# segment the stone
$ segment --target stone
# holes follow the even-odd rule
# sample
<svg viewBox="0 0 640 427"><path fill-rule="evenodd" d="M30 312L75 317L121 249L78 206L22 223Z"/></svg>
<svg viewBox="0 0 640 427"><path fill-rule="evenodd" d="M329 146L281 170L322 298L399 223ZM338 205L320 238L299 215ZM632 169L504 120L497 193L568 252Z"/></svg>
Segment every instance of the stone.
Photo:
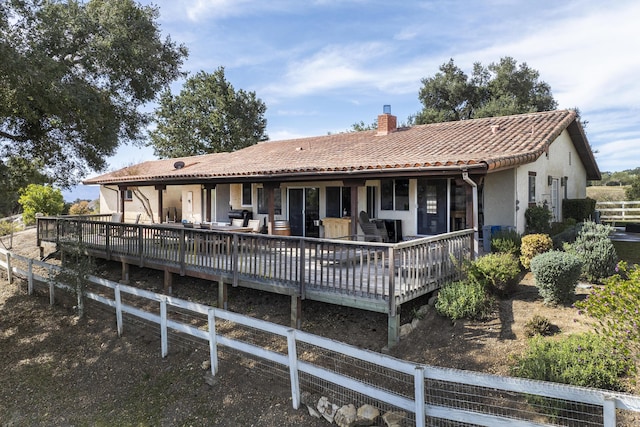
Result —
<svg viewBox="0 0 640 427"><path fill-rule="evenodd" d="M317 411L316 406L320 397L311 393L307 391L302 391L300 399L302 404L304 404L307 408L310 416L317 418L321 418L321 414Z"/></svg>
<svg viewBox="0 0 640 427"><path fill-rule="evenodd" d="M334 418L334 422L340 427L351 427L355 425L357 414L356 407L352 404L348 404L350 405L345 405L338 409L336 413Z"/></svg>
<svg viewBox="0 0 640 427"><path fill-rule="evenodd" d="M405 337L411 333L413 329L411 325L412 324L405 324L400 327L400 338L401 338Z"/></svg>
<svg viewBox="0 0 640 427"><path fill-rule="evenodd" d="M208 359L203 362L202 361L201 368L204 370L210 370L211 366L211 361Z"/></svg>
<svg viewBox="0 0 640 427"><path fill-rule="evenodd" d="M406 419L406 413L399 411L390 411L381 416L384 422L387 427L402 427Z"/></svg>
<svg viewBox="0 0 640 427"><path fill-rule="evenodd" d="M430 305L428 304L420 307L416 312L416 317L420 319L424 318L428 313L430 309Z"/></svg>
<svg viewBox="0 0 640 427"><path fill-rule="evenodd" d="M218 381L217 380L216 376L215 378L210 372L204 375L204 379L205 383L212 387L216 385Z"/></svg>
<svg viewBox="0 0 640 427"><path fill-rule="evenodd" d="M438 296L437 292L434 292L432 296L430 297L428 301L428 305L434 307L437 300L437 296Z"/></svg>
<svg viewBox="0 0 640 427"><path fill-rule="evenodd" d="M356 426L370 426L375 424L377 419L380 415L379 411L376 407L366 404L358 408L356 416Z"/></svg>
<svg viewBox="0 0 640 427"><path fill-rule="evenodd" d="M411 325L412 329L413 329L417 328L418 324L419 324L420 320L416 318L414 318L411 323Z"/></svg>
<svg viewBox="0 0 640 427"><path fill-rule="evenodd" d="M329 423L333 423L336 412L340 408L336 405L331 403L328 398L323 396L319 400L316 407L318 411Z"/></svg>

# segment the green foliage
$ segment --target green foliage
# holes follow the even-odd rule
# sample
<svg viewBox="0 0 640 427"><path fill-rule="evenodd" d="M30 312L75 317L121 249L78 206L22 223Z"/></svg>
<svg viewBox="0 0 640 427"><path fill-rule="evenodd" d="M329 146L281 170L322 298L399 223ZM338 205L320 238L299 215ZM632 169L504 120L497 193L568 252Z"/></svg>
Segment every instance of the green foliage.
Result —
<svg viewBox="0 0 640 427"><path fill-rule="evenodd" d="M476 62L470 78L450 59L448 63L442 64L435 76L421 79L423 85L419 93L419 99L423 105L423 109L415 115L415 124L421 124L489 117L540 111L547 111L555 109L557 104L552 95L548 84L539 80L539 72L528 67L526 63L519 64L512 57L502 57L499 63L491 63L487 68Z"/></svg>
<svg viewBox="0 0 640 427"><path fill-rule="evenodd" d="M437 300L435 306L437 312L442 315L454 320L465 318L470 319L483 320L490 317L494 309L495 301L487 292L485 286L478 282L464 281L458 281L446 285L439 290Z"/></svg>
<svg viewBox="0 0 640 427"><path fill-rule="evenodd" d="M41 213L46 216L53 216L61 214L64 208L64 199L61 191L50 186L45 186L33 184L29 184L26 189L22 191L19 200L23 210L23 220L26 225L31 225L35 223L35 219L36 213Z"/></svg>
<svg viewBox="0 0 640 427"><path fill-rule="evenodd" d="M26 188L29 183L44 185L51 182L41 171L43 164L30 162L22 158L11 157L4 161L0 160L0 217L10 216L19 212L19 203L18 205L19 192L21 188Z"/></svg>
<svg viewBox="0 0 640 427"><path fill-rule="evenodd" d="M575 292L575 287L581 274L582 267L582 263L578 257L569 253L558 251L550 251L538 255L533 258L530 266L540 293L546 303L570 303Z"/></svg>
<svg viewBox="0 0 640 427"><path fill-rule="evenodd" d="M517 283L521 272L519 260L509 253L491 253L478 258L470 263L465 269L469 281L479 283L483 285L492 292L501 295L508 294Z"/></svg>
<svg viewBox="0 0 640 427"><path fill-rule="evenodd" d="M498 231L494 234L491 235L491 252L508 253L518 258L520 256L520 252L522 236L516 231L507 229Z"/></svg>
<svg viewBox="0 0 640 427"><path fill-rule="evenodd" d="M535 337L530 341L528 349L524 355L518 358L511 370L512 375L519 377L586 387L591 387L616 391L624 391L623 377L635 373L634 363L596 334L579 334L570 336L556 341L541 337Z"/></svg>
<svg viewBox="0 0 640 427"><path fill-rule="evenodd" d="M8 235L16 231L18 231L18 229L16 225L13 221L0 221L0 236L3 236Z"/></svg>
<svg viewBox="0 0 640 427"><path fill-rule="evenodd" d="M631 185L627 188L625 192L626 200L631 201L636 201L640 200L640 177L636 176L631 182Z"/></svg>
<svg viewBox="0 0 640 427"><path fill-rule="evenodd" d="M565 245L565 250L577 256L583 262L583 273L586 279L592 282L599 282L604 278L614 274L618 258L615 248L608 236L614 231L613 227L588 221L583 223L574 243Z"/></svg>
<svg viewBox="0 0 640 427"><path fill-rule="evenodd" d="M170 39L161 40L157 21L159 14L156 6L143 6L132 0L108 1L104 0L70 1L17 1L3 2L3 10L8 18L0 21L0 32L2 36L0 70L0 141L4 158L22 158L29 162L42 162L44 170L62 186L75 182L87 173L88 169L99 170L105 167L107 157L114 153L120 142L141 142L149 122L149 114L139 111L143 105L156 99L157 94L171 82L182 75L179 69L187 52L185 47L175 45Z"/></svg>
<svg viewBox="0 0 640 427"><path fill-rule="evenodd" d="M548 318L535 314L524 326L524 330L525 336L530 338L534 336L548 336L553 334L554 328Z"/></svg>
<svg viewBox="0 0 640 427"><path fill-rule="evenodd" d="M521 241L520 256L520 261L524 268L529 269L531 260L537 255L550 250L553 248L553 243L551 238L546 234L530 234L522 237Z"/></svg>
<svg viewBox="0 0 640 427"><path fill-rule="evenodd" d="M545 202L545 204L528 207L525 212L525 219L526 223L525 230L526 234L534 234L538 233L546 234L550 233L550 226L552 215Z"/></svg>
<svg viewBox="0 0 640 427"><path fill-rule="evenodd" d="M594 288L586 299L576 302L575 306L579 309L579 313L588 315L598 320L597 331L600 335L609 340L612 346L626 345L637 354L640 347L640 305L640 268L636 265L629 267L625 262L621 262L617 269L617 273L606 280L603 287Z"/></svg>
<svg viewBox="0 0 640 427"><path fill-rule="evenodd" d="M247 92L241 89L236 91L225 77L224 68L220 67L211 74L202 71L187 79L179 95L173 96L169 91L165 91L160 98L160 106L156 110L157 128L149 132L155 154L162 158L174 158L220 152L228 152L247 147L267 139L265 117L266 105L256 96L255 92Z"/></svg>
<svg viewBox="0 0 640 427"><path fill-rule="evenodd" d="M564 199L562 203L562 211L563 218L567 219L571 218L577 222L580 222L591 219L595 210L596 200L595 200L588 197L584 199Z"/></svg>

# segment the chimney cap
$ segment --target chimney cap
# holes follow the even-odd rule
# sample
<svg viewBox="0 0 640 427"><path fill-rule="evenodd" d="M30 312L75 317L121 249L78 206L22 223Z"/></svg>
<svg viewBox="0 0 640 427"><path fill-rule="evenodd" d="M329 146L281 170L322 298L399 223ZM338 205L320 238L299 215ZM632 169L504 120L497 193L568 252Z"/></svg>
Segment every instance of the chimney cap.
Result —
<svg viewBox="0 0 640 427"><path fill-rule="evenodd" d="M383 105L383 114L391 114L391 106L390 104L387 104Z"/></svg>

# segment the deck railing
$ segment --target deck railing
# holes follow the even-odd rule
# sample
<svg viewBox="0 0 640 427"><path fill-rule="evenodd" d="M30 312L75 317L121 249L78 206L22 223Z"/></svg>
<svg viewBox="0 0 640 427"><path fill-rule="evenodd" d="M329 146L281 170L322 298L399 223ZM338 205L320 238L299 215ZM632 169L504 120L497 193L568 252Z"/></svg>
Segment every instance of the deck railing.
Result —
<svg viewBox="0 0 640 427"><path fill-rule="evenodd" d="M98 217L39 217L38 222L38 244L43 241L57 243L71 242L82 244L88 251L141 266L164 266L182 274L218 278L235 286L246 283L260 284L280 292L322 299L320 294L337 293L349 297L390 302L389 312L393 312L397 304L438 288L445 282L455 279L459 271L458 264L471 254L473 231L467 230L412 240L395 244L371 242L293 237L188 228L178 225L117 223L105 221Z"/></svg>

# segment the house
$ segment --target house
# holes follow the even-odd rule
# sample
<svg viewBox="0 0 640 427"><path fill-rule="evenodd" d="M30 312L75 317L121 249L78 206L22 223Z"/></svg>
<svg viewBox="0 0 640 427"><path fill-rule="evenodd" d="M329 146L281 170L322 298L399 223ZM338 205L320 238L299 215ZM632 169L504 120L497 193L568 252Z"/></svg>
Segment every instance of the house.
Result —
<svg viewBox="0 0 640 427"><path fill-rule="evenodd" d="M86 180L83 184L100 186L100 212L123 212L125 220L132 221L141 212L143 222L185 221L190 222L228 222L230 210L247 210L264 224L285 221L291 235L310 237L336 237L363 234L358 225L358 212L365 211L371 219L382 219L393 241L409 236L432 235L469 228L482 231L483 226L508 226L524 232L526 207L544 203L551 208L554 221L562 221L562 199L586 198L586 181L600 179L600 173L577 114L571 110L553 111L397 128L396 117L388 113L379 115L377 130L260 143L235 152L145 162Z"/></svg>

